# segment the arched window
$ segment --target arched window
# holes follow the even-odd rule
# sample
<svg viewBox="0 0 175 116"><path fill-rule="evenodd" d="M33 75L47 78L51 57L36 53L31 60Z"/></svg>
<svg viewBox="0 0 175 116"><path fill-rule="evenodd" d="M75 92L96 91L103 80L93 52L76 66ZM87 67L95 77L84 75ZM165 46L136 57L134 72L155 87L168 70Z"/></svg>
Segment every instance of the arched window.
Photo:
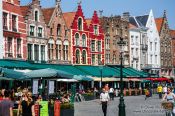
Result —
<svg viewBox="0 0 175 116"><path fill-rule="evenodd" d="M86 52L87 51L83 50L82 55L82 60L83 64L86 64Z"/></svg>
<svg viewBox="0 0 175 116"><path fill-rule="evenodd" d="M85 47L86 47L86 35L84 33L82 36L82 46Z"/></svg>
<svg viewBox="0 0 175 116"><path fill-rule="evenodd" d="M82 22L82 18L78 18L78 30L82 30L83 25Z"/></svg>
<svg viewBox="0 0 175 116"><path fill-rule="evenodd" d="M39 19L38 15L38 11L35 11L34 13L35 17L35 21L38 21L38 17Z"/></svg>
<svg viewBox="0 0 175 116"><path fill-rule="evenodd" d="M116 61L116 55L114 53L113 58L113 62L115 65Z"/></svg>
<svg viewBox="0 0 175 116"><path fill-rule="evenodd" d="M58 24L57 27L57 35L61 35L61 24Z"/></svg>
<svg viewBox="0 0 175 116"><path fill-rule="evenodd" d="M79 35L80 34L76 33L75 38L75 45L78 46L79 44Z"/></svg>
<svg viewBox="0 0 175 116"><path fill-rule="evenodd" d="M76 64L80 64L80 51L78 50L76 50Z"/></svg>

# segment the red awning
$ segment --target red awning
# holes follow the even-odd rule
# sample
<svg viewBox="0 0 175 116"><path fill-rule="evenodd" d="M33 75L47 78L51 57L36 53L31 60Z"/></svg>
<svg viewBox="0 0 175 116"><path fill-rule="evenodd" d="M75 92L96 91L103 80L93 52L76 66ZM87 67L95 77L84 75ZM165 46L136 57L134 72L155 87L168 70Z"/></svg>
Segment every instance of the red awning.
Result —
<svg viewBox="0 0 175 116"><path fill-rule="evenodd" d="M143 78L146 80L154 81L156 79L154 78L148 77L150 78Z"/></svg>
<svg viewBox="0 0 175 116"><path fill-rule="evenodd" d="M161 78L155 78L154 82L155 81L171 81L169 79L164 77L159 77Z"/></svg>

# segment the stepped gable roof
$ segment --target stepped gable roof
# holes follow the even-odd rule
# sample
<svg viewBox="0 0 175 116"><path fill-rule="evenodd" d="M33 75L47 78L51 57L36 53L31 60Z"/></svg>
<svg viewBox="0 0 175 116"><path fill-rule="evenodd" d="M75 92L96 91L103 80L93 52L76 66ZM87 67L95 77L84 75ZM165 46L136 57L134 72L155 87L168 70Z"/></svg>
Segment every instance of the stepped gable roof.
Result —
<svg viewBox="0 0 175 116"><path fill-rule="evenodd" d="M172 38L175 38L175 30L170 30L170 34Z"/></svg>
<svg viewBox="0 0 175 116"><path fill-rule="evenodd" d="M68 28L71 28L72 24L73 21L75 16L76 12L67 12L63 13L63 16L67 25Z"/></svg>
<svg viewBox="0 0 175 116"><path fill-rule="evenodd" d="M26 5L28 6L20 6L21 12L24 17L26 16L30 7L30 5Z"/></svg>
<svg viewBox="0 0 175 116"><path fill-rule="evenodd" d="M51 7L53 8L44 8L42 9L44 17L46 24L49 24L51 18L54 11L55 7Z"/></svg>
<svg viewBox="0 0 175 116"><path fill-rule="evenodd" d="M158 32L160 33L163 21L163 17L161 18L156 18L155 20Z"/></svg>

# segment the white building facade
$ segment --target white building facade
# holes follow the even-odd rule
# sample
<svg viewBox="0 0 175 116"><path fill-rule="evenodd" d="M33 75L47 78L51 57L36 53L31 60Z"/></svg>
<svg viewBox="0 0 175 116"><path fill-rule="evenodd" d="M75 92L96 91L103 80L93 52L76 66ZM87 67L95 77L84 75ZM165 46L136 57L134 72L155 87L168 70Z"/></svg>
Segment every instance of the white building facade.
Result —
<svg viewBox="0 0 175 116"><path fill-rule="evenodd" d="M3 19L2 14L2 0L0 0L0 59L4 58L3 57L4 52L3 54L4 50L3 44L4 46L3 42L4 44L3 33L3 29L2 25L3 21L1 20Z"/></svg>
<svg viewBox="0 0 175 116"><path fill-rule="evenodd" d="M150 69L149 71L150 73L159 75L161 66L160 61L160 39L158 31L156 25L155 20L152 9L149 14L148 20L147 21L146 26L148 29L147 33L148 39L147 43L148 41L148 68Z"/></svg>
<svg viewBox="0 0 175 116"><path fill-rule="evenodd" d="M160 38L157 29L153 13L152 9L149 14L149 15L138 16L129 18L129 22L133 25L137 27L133 29L130 29L130 45L131 45L130 49L130 53L133 54L133 55L130 58L131 67L133 61L133 67L137 69L145 70L150 73L158 76L160 72L160 65L161 67L160 60ZM138 55L137 57L137 51L139 52L140 56ZM140 66L137 66L137 62L138 64ZM133 50L133 53L132 52Z"/></svg>
<svg viewBox="0 0 175 116"><path fill-rule="evenodd" d="M138 28L136 27L137 28L132 28L129 30L130 40L130 66L136 69L140 70L140 33Z"/></svg>
<svg viewBox="0 0 175 116"><path fill-rule="evenodd" d="M138 70L140 70L147 65L147 47L148 49L147 42L147 28L142 28L131 26L129 30L130 40L130 66Z"/></svg>

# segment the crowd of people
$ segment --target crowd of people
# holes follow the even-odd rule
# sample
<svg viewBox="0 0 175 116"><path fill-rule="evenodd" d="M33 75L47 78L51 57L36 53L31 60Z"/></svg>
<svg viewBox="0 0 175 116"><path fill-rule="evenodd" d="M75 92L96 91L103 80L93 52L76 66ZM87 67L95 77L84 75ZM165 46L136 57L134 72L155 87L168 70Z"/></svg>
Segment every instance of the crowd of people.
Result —
<svg viewBox="0 0 175 116"><path fill-rule="evenodd" d="M39 94L40 95L32 95L31 91L30 91L26 88L22 89L18 88L15 92L15 90L11 90L1 89L0 92L0 116L14 116L13 114L13 109L15 109L17 110L17 114L15 116L35 116L34 105L39 105L40 101L44 100L48 100L49 102L49 104L53 104L54 100L57 99L62 103L68 103L70 102L70 98L71 94L66 92L58 92L60 93L59 97L55 98L55 97L46 98L46 97Z"/></svg>

